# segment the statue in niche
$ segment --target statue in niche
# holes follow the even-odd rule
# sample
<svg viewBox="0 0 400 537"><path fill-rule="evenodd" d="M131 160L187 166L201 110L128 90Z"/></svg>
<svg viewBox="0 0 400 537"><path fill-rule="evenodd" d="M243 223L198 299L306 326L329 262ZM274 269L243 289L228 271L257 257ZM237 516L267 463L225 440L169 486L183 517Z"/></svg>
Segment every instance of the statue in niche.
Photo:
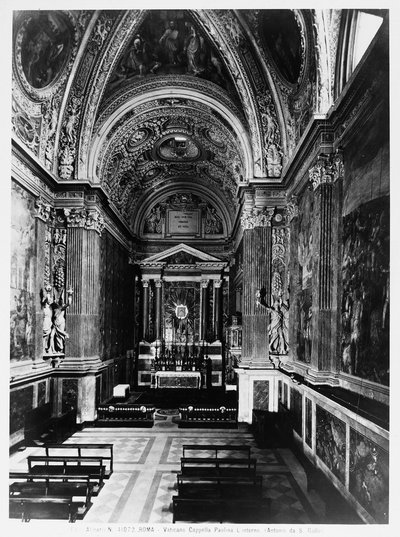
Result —
<svg viewBox="0 0 400 537"><path fill-rule="evenodd" d="M289 300L283 301L281 296L274 297L273 304L272 306L267 305L265 301L265 294L260 289L256 293L256 305L264 307L268 311L270 312L271 317L269 325L269 350L270 354L279 355L286 355L288 352L288 322Z"/></svg>
<svg viewBox="0 0 400 537"><path fill-rule="evenodd" d="M67 294L67 300L64 302L64 291L61 291L57 299L55 294L51 295L52 286L47 285L45 289L45 293L41 300L43 311L43 354L50 356L65 353L65 339L69 337L65 329L65 312L72 302L73 289L68 289Z"/></svg>
<svg viewBox="0 0 400 537"><path fill-rule="evenodd" d="M208 234L215 234L222 233L223 229L222 222L215 208L207 206L206 210L205 233Z"/></svg>
<svg viewBox="0 0 400 537"><path fill-rule="evenodd" d="M180 63L178 58L179 44L178 38L179 36L179 32L176 26L175 21L170 21L168 26L158 42L163 47L164 47L167 55L169 64L172 65L177 65Z"/></svg>
<svg viewBox="0 0 400 537"><path fill-rule="evenodd" d="M162 234L162 219L161 208L158 206L152 208L150 212L145 219L144 230L145 233L151 233Z"/></svg>
<svg viewBox="0 0 400 537"><path fill-rule="evenodd" d="M185 25L188 29L189 33L185 40L184 49L185 54L186 52L188 72L194 74L195 76L201 73L205 70L204 61L204 40L198 33L194 25L190 23L185 23Z"/></svg>

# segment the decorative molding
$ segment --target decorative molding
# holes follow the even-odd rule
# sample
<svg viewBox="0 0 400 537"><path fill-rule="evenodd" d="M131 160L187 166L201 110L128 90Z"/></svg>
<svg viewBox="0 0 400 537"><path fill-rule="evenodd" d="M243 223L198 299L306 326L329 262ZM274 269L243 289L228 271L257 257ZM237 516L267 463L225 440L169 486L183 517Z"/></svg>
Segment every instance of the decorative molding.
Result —
<svg viewBox="0 0 400 537"><path fill-rule="evenodd" d="M254 207L250 209L245 209L241 217L241 225L244 230L251 229L258 227L270 227L271 225L272 218L274 214L274 208L258 208Z"/></svg>
<svg viewBox="0 0 400 537"><path fill-rule="evenodd" d="M342 179L344 176L343 155L338 151L330 154L322 154L318 156L316 164L309 169L309 180L314 191L322 184L334 184L338 179Z"/></svg>
<svg viewBox="0 0 400 537"><path fill-rule="evenodd" d="M224 280L220 279L218 280L213 280L214 289L215 288L221 288L223 281Z"/></svg>
<svg viewBox="0 0 400 537"><path fill-rule="evenodd" d="M206 279L202 279L200 283L201 283L201 288L203 289L207 289L209 285L209 281L211 280Z"/></svg>

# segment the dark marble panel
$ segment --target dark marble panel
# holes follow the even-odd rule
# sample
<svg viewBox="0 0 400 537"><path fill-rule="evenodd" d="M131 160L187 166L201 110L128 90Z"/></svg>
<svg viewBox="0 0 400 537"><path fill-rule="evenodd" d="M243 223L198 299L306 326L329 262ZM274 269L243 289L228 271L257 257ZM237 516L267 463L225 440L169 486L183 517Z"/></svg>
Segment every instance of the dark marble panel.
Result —
<svg viewBox="0 0 400 537"><path fill-rule="evenodd" d="M253 386L253 409L268 410L269 400L269 381L261 380L255 380Z"/></svg>
<svg viewBox="0 0 400 537"><path fill-rule="evenodd" d="M278 382L278 401L281 403L283 403L283 393L282 382L280 379Z"/></svg>
<svg viewBox="0 0 400 537"><path fill-rule="evenodd" d="M306 397L305 400L305 441L311 448L312 446L312 401Z"/></svg>
<svg viewBox="0 0 400 537"><path fill-rule="evenodd" d="M73 409L77 409L78 393L78 379L62 379L62 412L63 414Z"/></svg>
<svg viewBox="0 0 400 537"><path fill-rule="evenodd" d="M302 393L295 389L291 387L290 394L290 411L292 415L293 419L293 427L297 434L301 437L302 435Z"/></svg>
<svg viewBox="0 0 400 537"><path fill-rule="evenodd" d="M288 405L288 385L285 383L283 383L283 404L287 409Z"/></svg>
<svg viewBox="0 0 400 537"><path fill-rule="evenodd" d="M25 416L28 411L32 410L33 406L33 384L24 388L11 391L10 394L10 432L11 434L23 428L25 420Z"/></svg>
<svg viewBox="0 0 400 537"><path fill-rule="evenodd" d="M47 385L46 381L44 381L38 383L38 396L37 405L38 407L44 405L46 402L46 385Z"/></svg>
<svg viewBox="0 0 400 537"><path fill-rule="evenodd" d="M350 428L350 474L349 489L351 493L376 521L380 523L388 523L389 499L389 454L375 443L363 435Z"/></svg>
<svg viewBox="0 0 400 537"><path fill-rule="evenodd" d="M95 402L96 408L101 402L101 382L102 378L99 374L96 378L96 389Z"/></svg>
<svg viewBox="0 0 400 537"><path fill-rule="evenodd" d="M343 219L342 296L341 318L342 322L341 352L342 358L342 370L347 373L385 385L389 384L389 309L390 305L389 284L389 198L380 198L359 207Z"/></svg>
<svg viewBox="0 0 400 537"><path fill-rule="evenodd" d="M329 412L317 405L316 406L316 451L317 455L340 481L345 485L345 466L346 444L346 427L344 422L333 415Z"/></svg>

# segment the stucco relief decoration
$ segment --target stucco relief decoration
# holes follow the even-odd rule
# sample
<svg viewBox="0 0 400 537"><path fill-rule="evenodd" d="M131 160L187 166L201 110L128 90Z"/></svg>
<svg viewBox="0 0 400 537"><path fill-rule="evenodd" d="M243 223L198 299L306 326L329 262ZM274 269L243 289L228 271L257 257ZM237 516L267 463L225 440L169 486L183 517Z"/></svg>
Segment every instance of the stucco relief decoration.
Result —
<svg viewBox="0 0 400 537"><path fill-rule="evenodd" d="M43 103L42 105L42 109L45 131L45 142L43 145L44 159L46 167L51 170L53 165L55 139L58 125L61 102L61 98L59 94L55 94L50 100Z"/></svg>
<svg viewBox="0 0 400 537"><path fill-rule="evenodd" d="M257 95L257 99L263 130L264 152L268 176L273 177L279 177L282 169L282 161L281 136L278 123L277 121L275 108L273 104L271 95L267 90L262 93Z"/></svg>
<svg viewBox="0 0 400 537"><path fill-rule="evenodd" d="M143 228L144 233L162 234L163 228L163 222L165 214L165 208L159 204L152 208L145 218L144 225L144 230Z"/></svg>
<svg viewBox="0 0 400 537"><path fill-rule="evenodd" d="M221 234L223 231L223 225L221 217L218 214L216 209L212 205L208 203L205 210L206 213L205 218L205 225L204 229L206 234Z"/></svg>
<svg viewBox="0 0 400 537"><path fill-rule="evenodd" d="M326 113L331 105L332 99L331 71L330 60L330 39L329 24L327 18L327 10L313 10L313 24L315 47L315 59L317 71L316 96L316 111L319 113Z"/></svg>
<svg viewBox="0 0 400 537"><path fill-rule="evenodd" d="M12 103L12 113L13 111L12 120L13 130L21 141L35 154L38 155L39 145L39 137L41 122L41 118L28 115L13 96Z"/></svg>
<svg viewBox="0 0 400 537"><path fill-rule="evenodd" d="M248 209L243 212L241 219L241 225L244 230L253 229L256 227L264 227L271 226L271 221L274 213L274 209L264 208L255 208Z"/></svg>
<svg viewBox="0 0 400 537"><path fill-rule="evenodd" d="M283 283L285 280L286 249L287 245L287 231L285 227L272 227L272 280L271 285L272 295L275 297L279 297L283 295Z"/></svg>
<svg viewBox="0 0 400 537"><path fill-rule="evenodd" d="M101 214L98 209L89 209L73 208L71 209L64 209L64 214L66 222L68 227L79 227L84 228L88 230L95 230L100 236L103 230L104 230L105 224L104 218Z"/></svg>
<svg viewBox="0 0 400 537"><path fill-rule="evenodd" d="M285 208L285 219L287 224L290 224L293 219L297 217L298 217L299 213L297 198L296 196L292 196Z"/></svg>
<svg viewBox="0 0 400 537"><path fill-rule="evenodd" d="M314 190L315 190L322 184L334 184L338 179L342 179L344 176L344 171L343 158L341 152L337 152L330 154L322 154L318 156L316 164L309 169L309 180Z"/></svg>
<svg viewBox="0 0 400 537"><path fill-rule="evenodd" d="M70 179L73 177L75 156L76 154L77 130L82 102L82 99L78 97L73 97L68 105L66 118L64 120L60 140L59 174L61 179Z"/></svg>

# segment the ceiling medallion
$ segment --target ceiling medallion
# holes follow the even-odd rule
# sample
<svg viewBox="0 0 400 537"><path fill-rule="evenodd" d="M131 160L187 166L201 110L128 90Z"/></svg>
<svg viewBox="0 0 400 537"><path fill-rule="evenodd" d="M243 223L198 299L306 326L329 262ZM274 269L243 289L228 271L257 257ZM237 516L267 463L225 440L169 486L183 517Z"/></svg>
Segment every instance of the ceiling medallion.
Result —
<svg viewBox="0 0 400 537"><path fill-rule="evenodd" d="M177 318L182 320L186 318L188 314L188 309L186 305L180 304L181 305L177 305L175 309L175 314Z"/></svg>
<svg viewBox="0 0 400 537"><path fill-rule="evenodd" d="M188 136L180 134L173 134L160 141L157 148L157 153L160 159L172 161L182 160L187 161L193 161L198 159L201 155L201 151L197 144L191 139Z"/></svg>

